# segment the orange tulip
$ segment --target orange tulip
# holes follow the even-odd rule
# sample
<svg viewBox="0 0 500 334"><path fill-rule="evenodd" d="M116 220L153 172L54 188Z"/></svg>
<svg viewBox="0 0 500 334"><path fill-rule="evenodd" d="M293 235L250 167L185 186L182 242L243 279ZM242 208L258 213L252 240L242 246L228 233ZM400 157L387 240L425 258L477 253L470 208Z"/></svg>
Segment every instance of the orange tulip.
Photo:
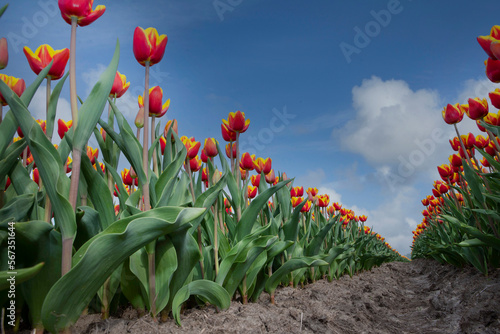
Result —
<svg viewBox="0 0 500 334"><path fill-rule="evenodd" d="M162 117L168 111L170 104L170 98L162 105L163 91L159 86L155 86L149 89L149 116ZM141 94L138 98L138 103L140 108L145 107L143 102L144 98Z"/></svg>
<svg viewBox="0 0 500 334"><path fill-rule="evenodd" d="M32 50L28 47L26 45L23 49L24 53L33 72L38 75L41 71L53 61L52 67L50 69L47 76L54 80L60 79L64 74L66 65L70 55L70 50L66 48L61 50L54 51L50 45L44 44L39 46L33 54Z"/></svg>
<svg viewBox="0 0 500 334"><path fill-rule="evenodd" d="M216 138L206 138L204 143L204 147L203 149L207 157L211 158L217 156L218 152L217 146L218 142L214 139Z"/></svg>
<svg viewBox="0 0 500 334"><path fill-rule="evenodd" d="M159 35L156 29L151 27L144 29L140 27L136 27L133 38L133 52L136 59L141 65L145 66L148 61L150 66L160 62L163 58L168 39L167 35Z"/></svg>
<svg viewBox="0 0 500 334"><path fill-rule="evenodd" d="M454 124L458 123L462 120L464 115L464 111L462 107L458 103L454 105L449 104L443 109L442 114L444 121L448 124Z"/></svg>
<svg viewBox="0 0 500 334"><path fill-rule="evenodd" d="M255 158L253 163L254 165L255 171L259 174L263 172L266 176L271 171L272 167L272 161L269 157L265 159L264 159L260 157L256 159Z"/></svg>
<svg viewBox="0 0 500 334"><path fill-rule="evenodd" d="M491 103L495 108L500 109L500 88L496 88L494 91L489 93L489 96Z"/></svg>
<svg viewBox="0 0 500 334"><path fill-rule="evenodd" d="M94 149L89 146L87 146L87 155L89 158L92 164L95 164L96 160L97 159L99 154L99 150L98 148Z"/></svg>
<svg viewBox="0 0 500 334"><path fill-rule="evenodd" d="M26 87L25 82L23 79L16 78L11 76L3 75L5 74L0 74L0 80L1 80L12 90L17 94L15 95L21 96L23 93ZM8 105L2 94L0 92L0 103L4 106Z"/></svg>
<svg viewBox="0 0 500 334"><path fill-rule="evenodd" d="M222 120L227 129L236 133L241 133L245 132L248 128L250 123L250 119L245 119L245 115L242 111L238 111L236 112L230 112L227 120L224 119Z"/></svg>
<svg viewBox="0 0 500 334"><path fill-rule="evenodd" d="M174 132L177 136L178 134L178 123L176 119L171 120L167 121L166 125L164 129L164 134L165 138L167 137L169 129L172 128L172 132L171 141L174 142L175 142L175 138L173 134Z"/></svg>
<svg viewBox="0 0 500 334"><path fill-rule="evenodd" d="M60 138L62 139L67 131L72 127L72 120L65 122L64 120L60 119L59 118L57 123L58 125L58 133Z"/></svg>
<svg viewBox="0 0 500 334"><path fill-rule="evenodd" d="M8 62L9 55L8 52L8 46L7 41L5 37L4 37L0 39L0 70L5 68L7 66Z"/></svg>
<svg viewBox="0 0 500 334"><path fill-rule="evenodd" d="M104 14L106 8L104 5L100 5L95 8L95 10L92 10L93 0L58 0L59 7L63 18L68 24L71 24L72 17L77 17L77 24L80 26L86 26L90 24L96 20Z"/></svg>
<svg viewBox="0 0 500 334"><path fill-rule="evenodd" d="M117 71L115 77L112 88L110 92L110 97L114 97L119 98L125 94L125 93L128 89L131 83L126 81L126 76Z"/></svg>
<svg viewBox="0 0 500 334"><path fill-rule="evenodd" d="M490 35L477 37L477 39L480 45L490 58L494 59L498 59L500 58L500 54L497 52L496 48L497 48L494 44L498 43L500 40L500 25L495 25L497 26L493 26L491 30Z"/></svg>
<svg viewBox="0 0 500 334"><path fill-rule="evenodd" d="M484 97L482 100L478 98L469 98L468 101L468 107L465 111L468 117L474 120L482 119L484 117L488 114L488 104L486 99Z"/></svg>

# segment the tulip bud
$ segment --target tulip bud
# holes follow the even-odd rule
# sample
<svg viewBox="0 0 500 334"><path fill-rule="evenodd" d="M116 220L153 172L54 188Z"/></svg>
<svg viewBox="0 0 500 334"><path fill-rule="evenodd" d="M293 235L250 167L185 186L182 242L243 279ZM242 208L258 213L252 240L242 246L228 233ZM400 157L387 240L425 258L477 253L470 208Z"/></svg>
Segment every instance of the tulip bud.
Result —
<svg viewBox="0 0 500 334"><path fill-rule="evenodd" d="M487 100L483 98L482 100L478 98L469 98L468 101L469 105L467 109L465 110L467 114L467 116L473 120L476 120L481 119L487 115L488 113L488 105Z"/></svg>
<svg viewBox="0 0 500 334"><path fill-rule="evenodd" d="M7 41L5 37L4 37L0 39L0 70L5 68L7 66L8 62L8 46Z"/></svg>
<svg viewBox="0 0 500 334"><path fill-rule="evenodd" d="M486 74L489 80L495 83L500 83L500 60L496 60L491 58L489 58L485 61L486 69Z"/></svg>
<svg viewBox="0 0 500 334"><path fill-rule="evenodd" d="M144 126L144 107L140 107L136 117L135 120L135 124L138 129L143 128Z"/></svg>
<svg viewBox="0 0 500 334"><path fill-rule="evenodd" d="M495 108L500 109L500 88L496 88L494 91L489 93L489 96L491 103Z"/></svg>

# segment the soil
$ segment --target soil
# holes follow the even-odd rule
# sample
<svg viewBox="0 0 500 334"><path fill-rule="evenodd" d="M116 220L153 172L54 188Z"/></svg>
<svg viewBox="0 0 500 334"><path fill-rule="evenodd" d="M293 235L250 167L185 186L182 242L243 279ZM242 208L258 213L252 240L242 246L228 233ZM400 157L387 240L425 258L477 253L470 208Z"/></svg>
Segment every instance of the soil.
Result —
<svg viewBox="0 0 500 334"><path fill-rule="evenodd" d="M235 299L228 310L218 312L213 306L185 310L181 318L182 327L178 327L172 319L162 323L153 322L149 316L138 317L137 312L131 309L124 310L119 317L113 317L105 321L95 314L82 317L73 328L72 334L93 334L104 333L111 334L138 333L142 334L173 333L351 333L426 333L500 333L500 269L494 270L486 277L472 267L458 268L431 260L419 259L409 263L393 262L356 275L352 278L346 275L338 280L330 282L324 280L309 284L302 288L283 287L276 291L276 305L269 304L269 295L263 293L258 302L244 305Z"/></svg>

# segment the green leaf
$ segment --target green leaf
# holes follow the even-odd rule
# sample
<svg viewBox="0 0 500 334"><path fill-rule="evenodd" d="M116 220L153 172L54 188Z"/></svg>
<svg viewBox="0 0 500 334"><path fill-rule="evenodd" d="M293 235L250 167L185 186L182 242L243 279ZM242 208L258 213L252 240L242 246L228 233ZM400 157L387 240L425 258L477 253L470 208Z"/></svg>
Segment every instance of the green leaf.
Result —
<svg viewBox="0 0 500 334"><path fill-rule="evenodd" d="M0 179L1 181L18 161L20 155L25 148L27 143L24 139L22 139L9 145L3 157L0 161Z"/></svg>
<svg viewBox="0 0 500 334"><path fill-rule="evenodd" d="M0 211L0 224L11 222L15 222L24 221L26 216L37 206L36 199L36 194L23 194L15 197L4 206Z"/></svg>
<svg viewBox="0 0 500 334"><path fill-rule="evenodd" d="M79 317L82 312L105 281L122 262L139 249L162 235L173 233L201 215L206 210L191 208L175 208L170 207L155 209L120 220L111 225L105 230L90 240L77 251L73 258L74 267L54 285L47 296L42 311L44 327L53 332L69 328Z"/></svg>
<svg viewBox="0 0 500 334"><path fill-rule="evenodd" d="M119 56L119 42L117 41L114 54L110 64L100 77L98 82L94 86L88 97L81 107L78 113L78 123L75 130L73 140L73 148L82 151L87 143L102 113L112 87L118 66Z"/></svg>
<svg viewBox="0 0 500 334"><path fill-rule="evenodd" d="M0 10L0 17L3 15L8 6L8 4L4 5Z"/></svg>
<svg viewBox="0 0 500 334"><path fill-rule="evenodd" d="M172 309L173 316L176 322L179 326L181 325L180 316L180 307L192 294L200 297L223 310L229 308L230 304L230 296L225 289L216 283L208 280L197 280L186 285L178 291L173 300Z"/></svg>
<svg viewBox="0 0 500 334"><path fill-rule="evenodd" d="M14 274L10 271L0 271L0 291L9 289L11 283L10 278L15 277L13 281L17 285L30 279L40 272L44 265L43 262L32 267L26 268L16 269Z"/></svg>

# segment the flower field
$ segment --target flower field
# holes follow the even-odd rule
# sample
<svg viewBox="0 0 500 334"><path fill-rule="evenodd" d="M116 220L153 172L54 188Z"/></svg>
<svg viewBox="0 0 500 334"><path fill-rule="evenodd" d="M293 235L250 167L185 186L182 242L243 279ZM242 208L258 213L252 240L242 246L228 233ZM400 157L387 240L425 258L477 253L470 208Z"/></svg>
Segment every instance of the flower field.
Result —
<svg viewBox="0 0 500 334"><path fill-rule="evenodd" d="M312 188L306 190L282 171L273 170L271 157L256 157L240 150L240 138L250 126L250 115L232 110L221 124L221 134L226 143L224 147L213 138L198 141L181 131L182 127L175 119L164 123L170 103L159 86L149 87L150 68L162 61L168 38L153 28L136 27L133 37L133 53L139 65L122 71L144 71L144 94L138 97L137 116L133 125L128 122L115 104L131 85L118 70L121 48L117 41L113 58L85 101L79 98L76 88L77 28L91 24L106 11L103 5L93 8L93 1L58 0L61 16L68 23L69 49L54 50L47 44L34 50L24 47L27 64L38 77L27 85L23 79L0 74L0 300L3 310L2 322L10 331L27 326L36 332L67 332L83 313L100 313L105 320L113 310L128 306L159 321L172 317L181 326L181 309L186 305L214 305L219 309L227 309L236 298L245 303L258 300L265 291L270 297L269 303L274 303L277 286L299 286L325 278L332 280L354 275L390 261L408 261L386 243L384 239L369 227L366 216L360 216ZM30 103L43 81L46 85L46 119L36 121L30 113ZM56 119L59 96L65 84L69 85L72 120ZM8 46L4 39L0 43L0 66L8 69ZM61 139L58 146L51 142L55 130ZM100 147L87 146L91 136Z"/></svg>
<svg viewBox="0 0 500 334"><path fill-rule="evenodd" d="M500 151L500 110L500 87L488 94L490 102L485 97L468 99L468 104L449 104L442 110L443 118L446 123L454 126L457 136L450 140L451 147L455 153L449 156L449 163L440 165L437 169L441 179L434 182L433 193L421 201L425 208L422 213L424 217L422 222L413 233L412 258L426 257L458 266L470 264L487 276L488 270L500 267L500 200L499 165ZM500 83L500 26L494 26L491 30L490 35L478 37L478 42L489 57L485 62L486 75L491 82ZM461 135L457 125L464 119L464 115L477 123L477 128L482 134L475 135L471 133ZM497 108L491 112L490 106Z"/></svg>

